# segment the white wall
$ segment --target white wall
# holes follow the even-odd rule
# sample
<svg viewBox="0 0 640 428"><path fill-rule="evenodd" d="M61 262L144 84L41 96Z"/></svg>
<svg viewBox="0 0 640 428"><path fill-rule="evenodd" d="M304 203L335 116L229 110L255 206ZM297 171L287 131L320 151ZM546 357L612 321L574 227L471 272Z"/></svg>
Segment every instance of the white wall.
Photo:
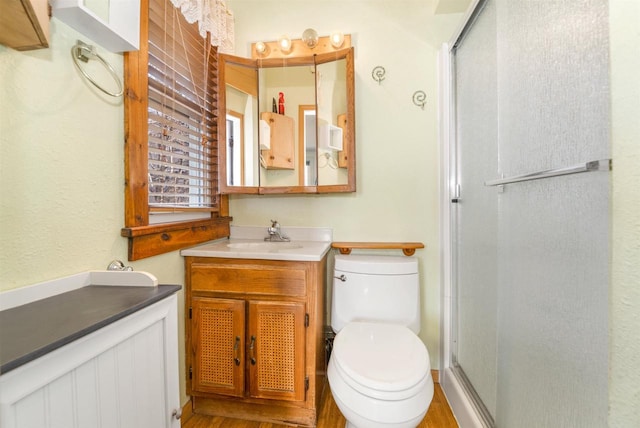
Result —
<svg viewBox="0 0 640 428"><path fill-rule="evenodd" d="M124 223L124 139L122 98L116 99L103 95L82 78L72 62L70 50L78 38L90 44L95 43L53 17L51 21L50 49L19 52L0 45L0 290L16 288L89 270L105 269L111 260L119 259L139 270L150 271L164 284L184 284L183 259L175 252L132 263L127 262L127 240L119 235ZM122 75L122 55L110 53L96 44L98 52ZM179 292L180 343L183 343L183 299ZM100 67L88 70L99 78ZM182 368L184 359L183 345L179 347ZM181 390L184 398L184 377L181 370ZM107 85L111 84L108 76L102 82ZM96 66L97 61L91 61L88 66Z"/></svg>
<svg viewBox="0 0 640 428"><path fill-rule="evenodd" d="M306 28L313 27L322 37L337 29L351 35L355 53L356 137L357 191L352 194L306 196L232 196L230 208L235 224L268 226L270 219L277 219L284 226L327 226L333 228L335 241L421 241L427 248L415 252L420 261L423 317L421 335L429 350L433 369L438 368L440 314L438 220L438 150L436 114L437 104L437 51L442 43L451 37L462 17L460 14L433 16L433 4L423 1L391 1L377 0L361 1L229 0L228 5L235 15L236 55L249 57L251 42L276 40L281 34L287 34L292 38L300 38ZM427 104L423 110L412 103L412 95L418 89L427 93ZM385 67L386 77L380 86L371 76L372 70L377 65Z"/></svg>
<svg viewBox="0 0 640 428"><path fill-rule="evenodd" d="M636 0L610 0L611 89L612 105L612 132L613 176L612 211L613 216L612 235L612 285L610 291L610 315L609 426L613 428L625 428L640 425L640 126L640 82L637 77L640 66L640 3Z"/></svg>

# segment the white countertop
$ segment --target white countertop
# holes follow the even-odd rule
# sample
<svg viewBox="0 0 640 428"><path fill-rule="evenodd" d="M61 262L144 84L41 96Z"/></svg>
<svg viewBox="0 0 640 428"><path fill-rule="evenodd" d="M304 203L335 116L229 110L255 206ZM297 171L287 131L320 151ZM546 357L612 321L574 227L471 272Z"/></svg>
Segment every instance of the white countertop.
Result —
<svg viewBox="0 0 640 428"><path fill-rule="evenodd" d="M231 235L229 239L218 240L182 250L180 254L184 256L255 259L293 261L320 261L331 248L332 234L331 229L321 228L281 227L282 234L290 238L290 242L273 242L263 241L267 233L267 227L243 226L231 226Z"/></svg>

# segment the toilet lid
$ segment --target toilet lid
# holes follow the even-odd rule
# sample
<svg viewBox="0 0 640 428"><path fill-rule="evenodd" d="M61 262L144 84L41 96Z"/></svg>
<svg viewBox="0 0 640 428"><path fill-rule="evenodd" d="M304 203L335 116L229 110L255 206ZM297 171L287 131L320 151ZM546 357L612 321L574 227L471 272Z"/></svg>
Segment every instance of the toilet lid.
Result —
<svg viewBox="0 0 640 428"><path fill-rule="evenodd" d="M426 348L417 335L405 326L389 324L362 322L350 322L335 336L332 358L336 358L335 363L339 365L343 372L354 381L367 388L381 391L392 392L405 390L411 388L425 378L430 370L429 354Z"/></svg>

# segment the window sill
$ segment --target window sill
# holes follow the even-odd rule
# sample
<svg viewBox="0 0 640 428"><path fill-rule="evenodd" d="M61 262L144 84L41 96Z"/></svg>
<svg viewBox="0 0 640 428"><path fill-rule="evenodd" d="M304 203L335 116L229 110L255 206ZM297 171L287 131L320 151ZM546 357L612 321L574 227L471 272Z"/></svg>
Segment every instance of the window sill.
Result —
<svg viewBox="0 0 640 428"><path fill-rule="evenodd" d="M230 236L230 225L231 217L219 217L204 220L159 224L121 229L121 236L129 238L128 260L133 261L181 249L190 246L209 241Z"/></svg>

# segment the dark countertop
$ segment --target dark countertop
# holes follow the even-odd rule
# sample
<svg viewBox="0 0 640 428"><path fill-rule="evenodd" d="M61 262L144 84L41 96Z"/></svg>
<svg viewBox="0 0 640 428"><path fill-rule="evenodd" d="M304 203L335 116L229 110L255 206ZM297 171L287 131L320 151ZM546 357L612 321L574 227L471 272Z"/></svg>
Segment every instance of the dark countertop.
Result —
<svg viewBox="0 0 640 428"><path fill-rule="evenodd" d="M172 295L182 288L178 285L160 285L154 287L106 286L92 285L9 309L0 312L0 375L5 373L44 355L69 343Z"/></svg>

